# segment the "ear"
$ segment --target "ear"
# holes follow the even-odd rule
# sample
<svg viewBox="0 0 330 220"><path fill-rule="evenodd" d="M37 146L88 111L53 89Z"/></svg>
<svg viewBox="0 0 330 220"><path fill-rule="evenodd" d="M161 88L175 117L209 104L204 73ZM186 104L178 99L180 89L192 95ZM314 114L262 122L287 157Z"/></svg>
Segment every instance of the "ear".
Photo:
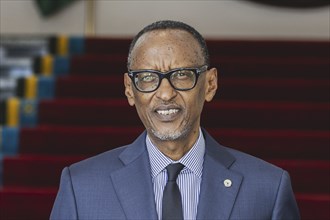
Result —
<svg viewBox="0 0 330 220"><path fill-rule="evenodd" d="M129 78L128 73L125 73L124 76L125 93L125 94L128 100L129 105L134 106L135 102L133 89L132 81L130 77Z"/></svg>
<svg viewBox="0 0 330 220"><path fill-rule="evenodd" d="M218 86L218 82L217 69L215 68L211 68L213 69L208 70L206 74L206 78L205 83L206 83L205 90L205 100L208 102L212 101L212 100L216 93Z"/></svg>

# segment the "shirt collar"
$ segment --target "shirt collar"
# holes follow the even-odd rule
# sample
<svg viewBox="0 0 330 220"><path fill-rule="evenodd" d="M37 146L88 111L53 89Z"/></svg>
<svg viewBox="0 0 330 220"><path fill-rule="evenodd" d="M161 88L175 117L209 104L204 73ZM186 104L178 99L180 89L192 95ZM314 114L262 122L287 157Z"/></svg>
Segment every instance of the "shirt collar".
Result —
<svg viewBox="0 0 330 220"><path fill-rule="evenodd" d="M178 162L183 164L185 167L183 172L188 169L201 179L202 173L203 165L205 150L205 140L202 133L201 129L199 129L199 136L197 140L191 149L178 161L174 161L163 154L151 141L148 135L146 137L146 144L149 156L151 166L151 170L152 178L154 178L168 166L169 164Z"/></svg>

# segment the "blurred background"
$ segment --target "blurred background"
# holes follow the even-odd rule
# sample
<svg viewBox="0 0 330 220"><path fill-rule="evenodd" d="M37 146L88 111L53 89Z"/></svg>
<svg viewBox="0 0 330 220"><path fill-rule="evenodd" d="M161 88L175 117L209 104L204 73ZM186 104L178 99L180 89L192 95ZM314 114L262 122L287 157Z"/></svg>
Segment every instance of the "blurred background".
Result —
<svg viewBox="0 0 330 220"><path fill-rule="evenodd" d="M312 39L329 40L329 12L328 1L293 1L290 5L292 1L280 0L272 4L260 3L256 1L165 1L158 0L152 1L125 0L121 1L96 0L92 1L74 0L61 0L57 1L47 0L1 0L0 30L2 34L56 34L85 35L87 26L91 21L94 25L95 35L102 36L131 37L147 24L157 20L168 19L180 20L191 24L208 38L247 38L296 39ZM279 5L286 5L288 1L286 8ZM263 3L272 1L259 1Z"/></svg>
<svg viewBox="0 0 330 220"><path fill-rule="evenodd" d="M266 160L289 171L297 201L301 211L302 219L330 219L330 213L330 129L329 98L330 94L329 67L330 8L328 0L274 1L249 0L213 1L155 1L124 0L120 1L98 0L0 0L0 199L0 219L48 219L57 192L61 170L72 163L133 141L143 128L134 108L129 107L123 92L123 75L126 71L127 53L131 38L145 26L155 21L167 19L182 21L194 27L206 38L211 58L211 66L217 67L219 72L219 90L213 102L206 105L201 124L222 144L235 148Z"/></svg>

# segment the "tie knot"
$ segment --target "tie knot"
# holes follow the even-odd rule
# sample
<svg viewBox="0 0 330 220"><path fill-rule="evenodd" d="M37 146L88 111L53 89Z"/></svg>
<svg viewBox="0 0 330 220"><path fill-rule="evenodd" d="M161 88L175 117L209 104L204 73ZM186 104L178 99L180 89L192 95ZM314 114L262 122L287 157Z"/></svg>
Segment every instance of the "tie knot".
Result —
<svg viewBox="0 0 330 220"><path fill-rule="evenodd" d="M177 178L179 174L184 167L184 165L180 163L174 163L169 165L165 168L167 169L168 181L176 181Z"/></svg>

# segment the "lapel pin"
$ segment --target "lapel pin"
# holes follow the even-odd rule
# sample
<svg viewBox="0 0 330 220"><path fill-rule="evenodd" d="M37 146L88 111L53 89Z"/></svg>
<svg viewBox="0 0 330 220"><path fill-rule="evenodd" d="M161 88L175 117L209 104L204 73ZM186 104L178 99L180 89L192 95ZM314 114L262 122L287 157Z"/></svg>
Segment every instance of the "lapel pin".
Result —
<svg viewBox="0 0 330 220"><path fill-rule="evenodd" d="M225 187L229 188L230 187L232 186L232 181L229 179L225 179L227 180L223 180L225 181L223 182Z"/></svg>

